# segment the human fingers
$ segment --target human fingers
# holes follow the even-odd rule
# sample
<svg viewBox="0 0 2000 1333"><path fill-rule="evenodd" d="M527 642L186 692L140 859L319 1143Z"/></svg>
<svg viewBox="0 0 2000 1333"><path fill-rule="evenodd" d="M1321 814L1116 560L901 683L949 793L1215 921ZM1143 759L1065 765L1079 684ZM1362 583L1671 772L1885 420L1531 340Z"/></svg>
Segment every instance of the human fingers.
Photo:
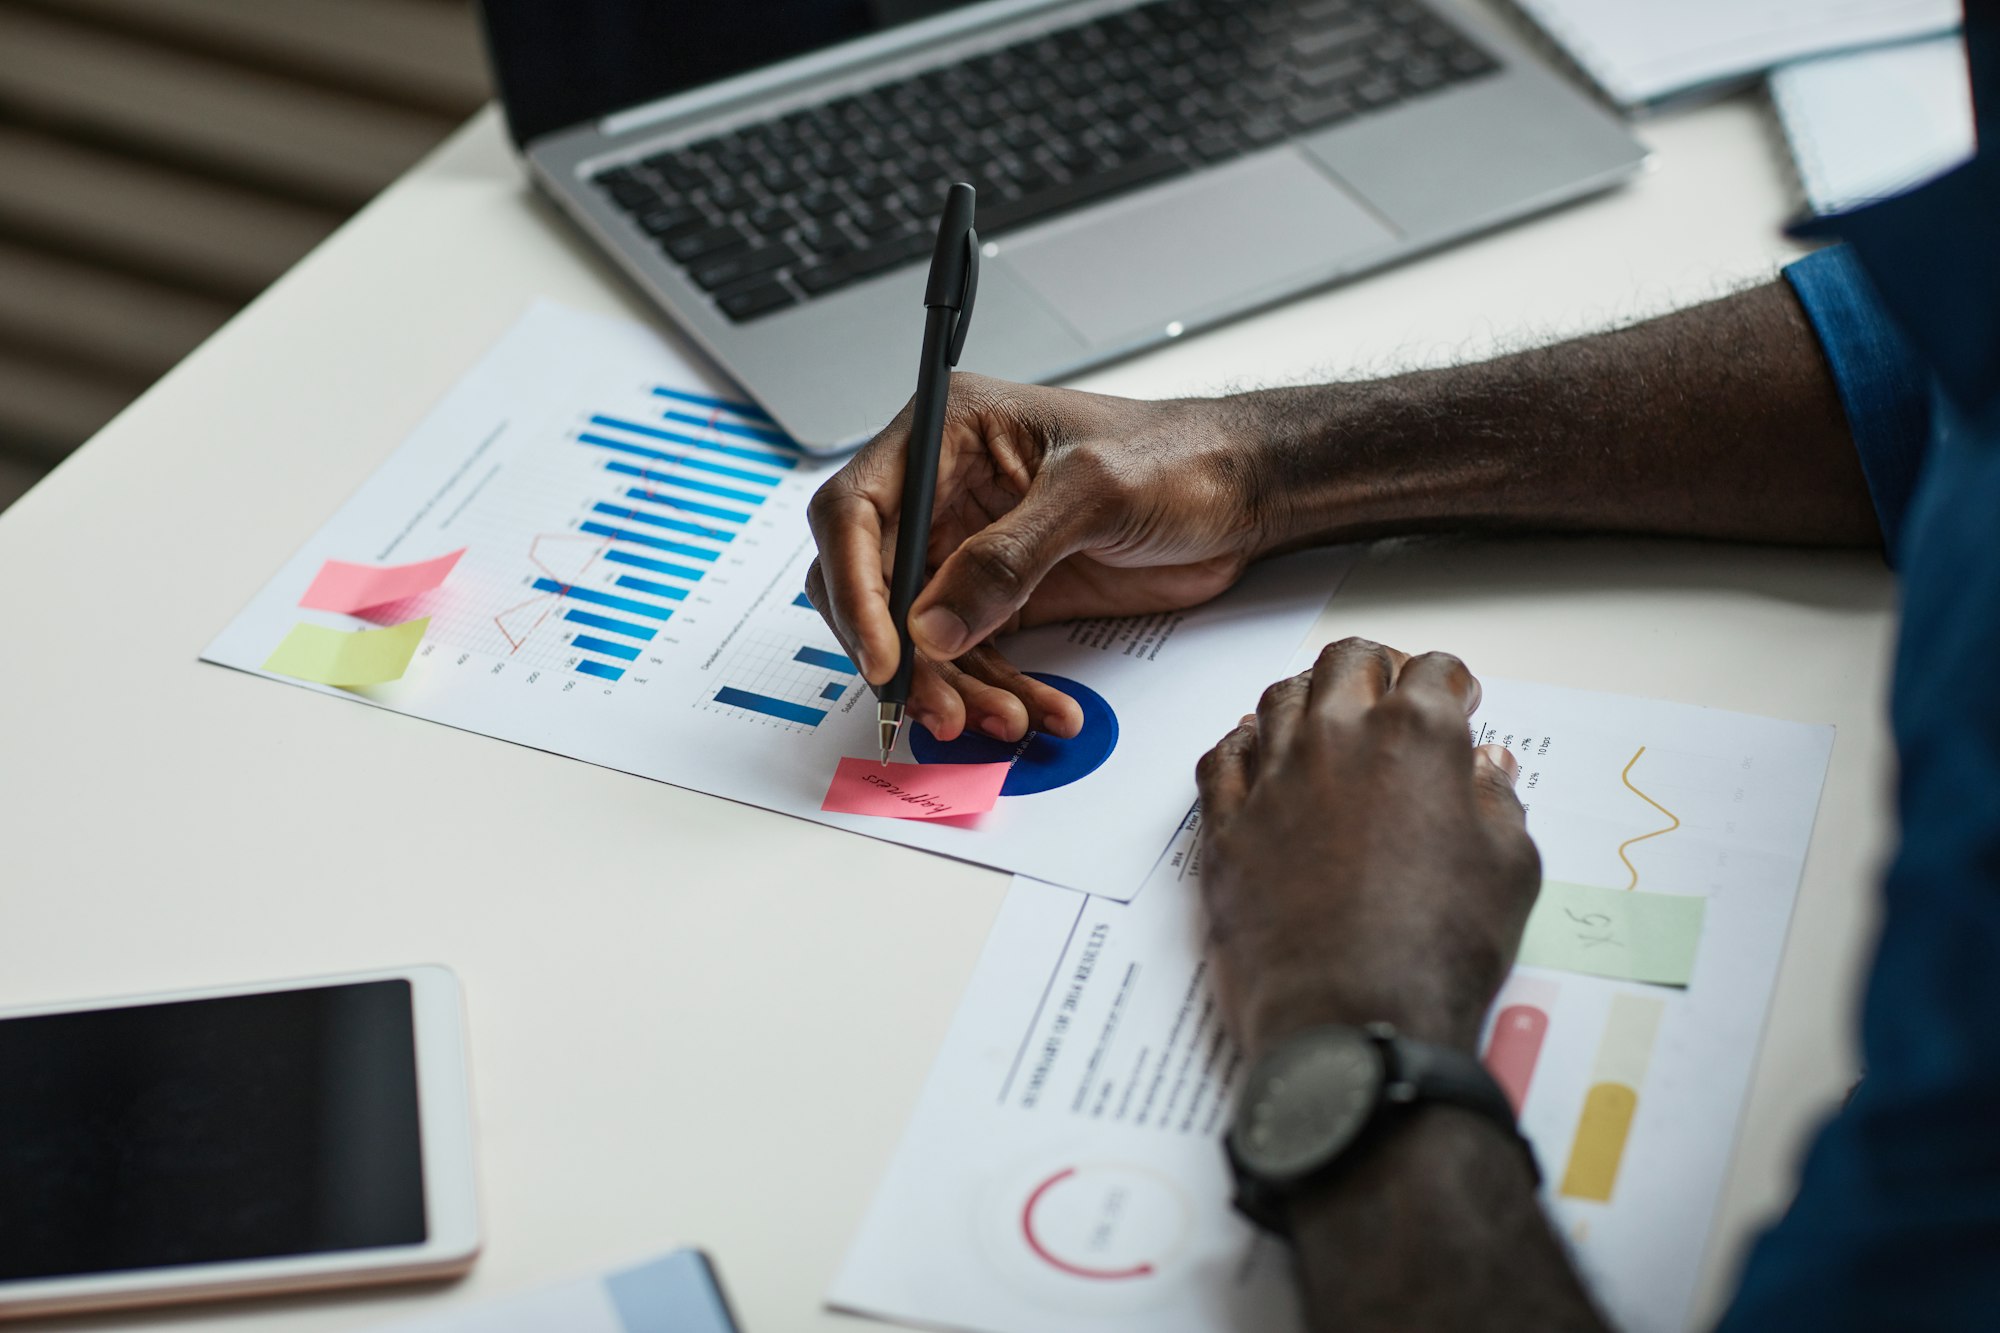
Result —
<svg viewBox="0 0 2000 1333"><path fill-rule="evenodd" d="M1282 755L1293 742L1303 717L1311 686L1312 673L1308 671L1273 683L1261 696L1254 716L1263 750L1274 755Z"/></svg>
<svg viewBox="0 0 2000 1333"><path fill-rule="evenodd" d="M814 568L818 573L822 593L814 597L810 574L807 592L835 632L849 647L865 680L880 685L896 671L900 654L899 636L890 611L883 562L885 524L893 520L898 510L910 411L909 407L815 492L808 508L809 525L820 554Z"/></svg>
<svg viewBox="0 0 2000 1333"><path fill-rule="evenodd" d="M1397 673L1394 689L1401 691L1435 692L1450 700L1457 708L1461 718L1470 716L1477 708L1483 695L1482 686L1460 658L1448 653L1430 652L1406 659Z"/></svg>
<svg viewBox="0 0 2000 1333"><path fill-rule="evenodd" d="M1472 759L1472 773L1475 796L1483 814L1500 823L1515 828L1525 828L1526 813L1518 795L1519 763L1507 747L1489 744L1475 747Z"/></svg>
<svg viewBox="0 0 2000 1333"><path fill-rule="evenodd" d="M1020 740L1030 729L1069 739L1081 732L1084 714L1079 704L1063 692L1022 672L992 644L981 644L961 655L954 664L968 676L1000 690L1001 699L983 695L981 700L999 705L992 713L976 707L968 694L968 726L1001 740ZM1018 708L1006 706L1001 700L1011 700ZM1003 729L996 729L987 722L999 723Z"/></svg>
<svg viewBox="0 0 2000 1333"><path fill-rule="evenodd" d="M937 660L950 660L1000 629L1019 610L1052 567L1082 548L1094 520L1092 508L1058 494L1059 486L1045 473L1034 478L1018 504L963 541L940 565L912 606L910 625L912 638L922 652Z"/></svg>
<svg viewBox="0 0 2000 1333"><path fill-rule="evenodd" d="M1259 733L1257 719L1252 715L1246 717L1202 757L1196 769L1198 792L1205 825L1212 830L1222 828L1238 814L1249 794L1259 761Z"/></svg>
<svg viewBox="0 0 2000 1333"><path fill-rule="evenodd" d="M1408 655L1363 638L1351 637L1326 645L1307 674L1311 683L1306 700L1315 718L1323 723L1349 723L1375 706L1391 690Z"/></svg>

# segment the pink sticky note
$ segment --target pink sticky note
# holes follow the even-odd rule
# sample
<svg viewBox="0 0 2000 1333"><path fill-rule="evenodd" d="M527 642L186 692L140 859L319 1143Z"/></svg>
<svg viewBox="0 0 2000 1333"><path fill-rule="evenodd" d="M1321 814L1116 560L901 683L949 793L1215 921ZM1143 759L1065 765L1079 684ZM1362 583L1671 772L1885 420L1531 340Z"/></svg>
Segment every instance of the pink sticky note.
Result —
<svg viewBox="0 0 2000 1333"><path fill-rule="evenodd" d="M880 763L870 758L842 758L821 808L826 811L897 818L930 819L961 817L987 812L994 806L1010 768L1009 763L957 764Z"/></svg>
<svg viewBox="0 0 2000 1333"><path fill-rule="evenodd" d="M373 566L328 559L299 603L304 608L343 613L352 613L414 596L438 587L465 553L464 548L430 560L395 566Z"/></svg>

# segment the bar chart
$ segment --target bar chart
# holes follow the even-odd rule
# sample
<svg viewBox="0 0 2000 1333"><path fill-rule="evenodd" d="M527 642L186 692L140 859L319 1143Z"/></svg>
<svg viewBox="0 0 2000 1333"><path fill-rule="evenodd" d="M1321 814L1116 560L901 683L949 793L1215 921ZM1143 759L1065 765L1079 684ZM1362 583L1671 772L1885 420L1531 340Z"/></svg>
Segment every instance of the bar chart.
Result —
<svg viewBox="0 0 2000 1333"><path fill-rule="evenodd" d="M752 721L804 730L816 728L860 684L857 665L843 653L805 641L788 625L754 631L742 649L730 660L723 674L729 682L715 689L708 703Z"/></svg>

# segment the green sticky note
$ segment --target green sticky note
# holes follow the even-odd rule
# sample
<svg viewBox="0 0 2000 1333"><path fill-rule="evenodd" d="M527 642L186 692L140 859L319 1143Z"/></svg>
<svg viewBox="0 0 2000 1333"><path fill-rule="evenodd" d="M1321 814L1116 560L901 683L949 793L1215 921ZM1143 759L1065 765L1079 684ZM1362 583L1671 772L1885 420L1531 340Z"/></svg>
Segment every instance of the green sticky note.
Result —
<svg viewBox="0 0 2000 1333"><path fill-rule="evenodd" d="M1529 918L1518 960L1522 964L1626 980L1678 986L1687 986L1692 974L1706 903L1705 897L1618 890L1547 880Z"/></svg>
<svg viewBox="0 0 2000 1333"><path fill-rule="evenodd" d="M263 665L264 670L312 682L348 688L386 683L401 678L423 637L429 618L425 617L378 629L343 631L308 623L297 623Z"/></svg>

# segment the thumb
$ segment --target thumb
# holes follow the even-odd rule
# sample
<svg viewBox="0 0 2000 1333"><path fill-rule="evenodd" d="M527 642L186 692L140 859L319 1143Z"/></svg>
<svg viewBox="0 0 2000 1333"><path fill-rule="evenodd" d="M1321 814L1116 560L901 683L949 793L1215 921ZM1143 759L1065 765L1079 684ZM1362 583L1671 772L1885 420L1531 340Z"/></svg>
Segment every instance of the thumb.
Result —
<svg viewBox="0 0 2000 1333"><path fill-rule="evenodd" d="M1051 478L1046 472L1036 478L1018 505L964 541L947 557L914 602L909 626L919 652L938 660L951 660L1003 626L1025 603L1052 567L1084 546L1089 523L1085 509L1055 497Z"/></svg>
<svg viewBox="0 0 2000 1333"><path fill-rule="evenodd" d="M1475 748L1472 759L1475 794L1485 814L1507 817L1517 824L1525 823L1525 812L1515 790L1520 770L1518 762L1506 747L1497 745L1483 745Z"/></svg>

